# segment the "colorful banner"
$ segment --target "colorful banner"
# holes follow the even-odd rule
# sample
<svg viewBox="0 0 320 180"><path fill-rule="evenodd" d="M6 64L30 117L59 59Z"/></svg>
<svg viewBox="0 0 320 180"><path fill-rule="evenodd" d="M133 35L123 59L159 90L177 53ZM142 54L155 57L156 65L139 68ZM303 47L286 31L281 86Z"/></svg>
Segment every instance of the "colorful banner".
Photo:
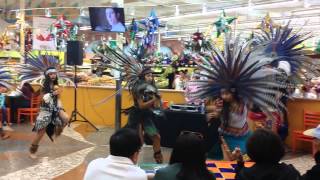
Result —
<svg viewBox="0 0 320 180"><path fill-rule="evenodd" d="M42 50L56 50L56 44L50 32L50 25L56 21L56 20L51 18L37 17L33 17L33 49Z"/></svg>

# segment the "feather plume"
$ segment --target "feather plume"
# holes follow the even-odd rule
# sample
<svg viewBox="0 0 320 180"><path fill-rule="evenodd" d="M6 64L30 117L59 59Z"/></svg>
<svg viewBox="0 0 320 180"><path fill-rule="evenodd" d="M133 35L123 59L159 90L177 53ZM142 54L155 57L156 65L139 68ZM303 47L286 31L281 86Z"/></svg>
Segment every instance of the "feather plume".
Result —
<svg viewBox="0 0 320 180"><path fill-rule="evenodd" d="M232 38L227 38L225 42L225 49L224 53L212 45L212 52L208 60L200 55L200 61L198 64L201 71L197 74L203 77L207 80L194 80L189 82L188 85L197 87L198 91L187 94L189 99L205 99L209 97L214 98L219 98L222 89L235 89L237 96L246 104L250 103L255 104L261 108L264 112L268 113L279 110L281 108L285 108L283 104L279 100L279 96L283 95L278 89L286 87L286 84L277 82L274 81L279 72L272 69L264 67L262 63L254 58L252 60L252 50L248 47L251 43L240 41L239 37L232 41Z"/></svg>

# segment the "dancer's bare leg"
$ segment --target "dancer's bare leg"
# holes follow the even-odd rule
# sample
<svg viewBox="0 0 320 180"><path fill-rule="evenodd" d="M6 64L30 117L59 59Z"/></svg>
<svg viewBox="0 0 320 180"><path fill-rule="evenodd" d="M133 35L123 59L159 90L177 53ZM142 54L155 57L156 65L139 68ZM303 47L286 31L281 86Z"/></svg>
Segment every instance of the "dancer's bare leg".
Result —
<svg viewBox="0 0 320 180"><path fill-rule="evenodd" d="M59 116L63 123L63 126L65 126L69 123L70 117L69 116L65 111L61 110L59 112Z"/></svg>
<svg viewBox="0 0 320 180"><path fill-rule="evenodd" d="M42 139L46 131L45 127L44 129L39 130L36 134L35 138L33 140L29 150L30 154L31 159L32 158L36 158L36 157L35 153L37 152L40 140Z"/></svg>
<svg viewBox="0 0 320 180"><path fill-rule="evenodd" d="M3 131L3 128L1 120L0 121L0 137L3 141L4 140L10 137L10 136Z"/></svg>
<svg viewBox="0 0 320 180"><path fill-rule="evenodd" d="M161 146L160 141L161 139L159 134L157 134L151 137L151 138L153 142L154 157L157 163L163 163L163 157L161 151Z"/></svg>
<svg viewBox="0 0 320 180"><path fill-rule="evenodd" d="M138 126L138 131L140 139L142 144L144 143L144 138L142 125L140 123Z"/></svg>

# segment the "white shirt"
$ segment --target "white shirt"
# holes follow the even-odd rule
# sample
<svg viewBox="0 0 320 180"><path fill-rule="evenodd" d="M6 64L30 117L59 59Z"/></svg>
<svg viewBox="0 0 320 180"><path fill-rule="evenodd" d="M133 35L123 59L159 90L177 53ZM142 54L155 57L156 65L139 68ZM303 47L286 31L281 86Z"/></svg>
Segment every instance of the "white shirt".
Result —
<svg viewBox="0 0 320 180"><path fill-rule="evenodd" d="M123 23L118 22L117 24L112 25L112 27L111 31L114 32L114 31L117 32L125 32L125 27L121 24Z"/></svg>
<svg viewBox="0 0 320 180"><path fill-rule="evenodd" d="M87 168L84 178L84 180L147 180L147 175L144 170L133 164L133 163L129 158L109 155L107 158L99 158L94 160L90 162Z"/></svg>

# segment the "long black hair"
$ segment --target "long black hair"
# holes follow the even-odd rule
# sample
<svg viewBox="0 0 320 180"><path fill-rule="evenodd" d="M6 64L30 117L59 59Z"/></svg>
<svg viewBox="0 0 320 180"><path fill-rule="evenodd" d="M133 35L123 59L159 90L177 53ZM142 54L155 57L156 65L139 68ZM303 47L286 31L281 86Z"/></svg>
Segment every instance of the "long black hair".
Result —
<svg viewBox="0 0 320 180"><path fill-rule="evenodd" d="M231 102L225 102L224 100L223 104L222 113L222 124L224 128L227 128L229 125L230 112ZM229 91L233 96L233 100L237 102L238 103L240 103L240 99L236 91Z"/></svg>
<svg viewBox="0 0 320 180"><path fill-rule="evenodd" d="M50 93L51 93L53 89L52 88L54 87L50 87L50 82L52 82L53 84L53 86L58 85L58 75L56 78L53 82L52 81L48 74L46 72L51 69L56 69L52 67L49 67L46 71L44 75L45 75L45 79L43 83L42 92L43 94Z"/></svg>
<svg viewBox="0 0 320 180"><path fill-rule="evenodd" d="M170 160L169 164L180 163L182 165L181 169L176 176L178 180L207 180L215 178L208 170L205 163L206 159L206 145L203 139L195 134L190 133L188 134L184 134L179 136L173 149Z"/></svg>

